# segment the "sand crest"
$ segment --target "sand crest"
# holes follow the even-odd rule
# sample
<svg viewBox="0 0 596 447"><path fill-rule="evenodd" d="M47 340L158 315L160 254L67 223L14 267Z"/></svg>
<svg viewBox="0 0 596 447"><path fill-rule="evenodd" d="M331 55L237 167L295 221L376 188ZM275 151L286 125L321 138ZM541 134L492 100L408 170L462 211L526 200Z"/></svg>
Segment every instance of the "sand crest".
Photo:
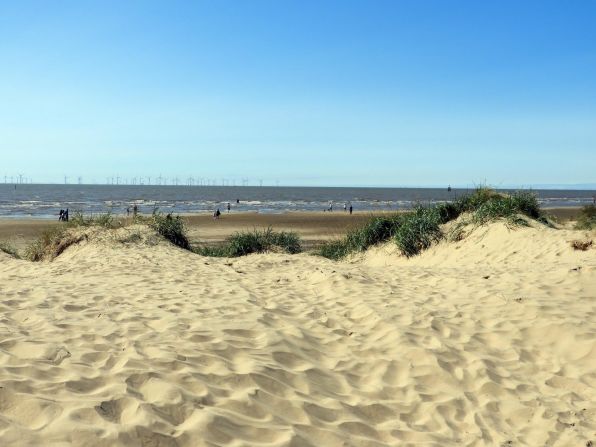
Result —
<svg viewBox="0 0 596 447"><path fill-rule="evenodd" d="M209 446L302 446L515 445L584 446L596 436L596 248L578 252L570 247L570 240L595 235L540 226L513 230L500 223L476 229L459 242L442 243L413 259L400 258L389 245L376 248L355 261L338 263L309 255L256 255L235 259L210 259L186 252L142 233L142 243L123 243L100 234L68 249L53 262L31 263L0 255L0 439L2 445Z"/></svg>

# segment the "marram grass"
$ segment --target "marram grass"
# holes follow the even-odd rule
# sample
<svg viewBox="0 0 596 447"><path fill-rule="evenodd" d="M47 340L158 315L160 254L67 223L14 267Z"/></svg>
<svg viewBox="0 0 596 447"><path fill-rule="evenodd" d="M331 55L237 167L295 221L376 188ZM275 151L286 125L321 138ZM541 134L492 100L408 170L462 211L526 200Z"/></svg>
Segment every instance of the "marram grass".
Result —
<svg viewBox="0 0 596 447"><path fill-rule="evenodd" d="M535 194L527 191L522 191L509 195L498 193L491 189L482 187L471 194L463 196L456 201L427 206L417 206L414 210L383 217L372 217L364 226L350 231L344 238L328 242L319 248L318 254L325 257L336 260L343 258L352 253L364 251L371 246L393 239L402 254L409 257L416 255L444 237L440 229L440 225L456 219L464 212L471 213L473 223L480 225L499 219L506 219L510 225L527 225L527 221L520 215L546 223L541 211Z"/></svg>
<svg viewBox="0 0 596 447"><path fill-rule="evenodd" d="M218 246L204 247L200 247L193 251L201 255L215 257L237 257L255 253L261 253L271 251L278 251L290 254L295 254L301 252L301 244L299 236L295 233L291 232L276 232L270 227L264 230L258 230L238 232L228 238L224 244Z"/></svg>

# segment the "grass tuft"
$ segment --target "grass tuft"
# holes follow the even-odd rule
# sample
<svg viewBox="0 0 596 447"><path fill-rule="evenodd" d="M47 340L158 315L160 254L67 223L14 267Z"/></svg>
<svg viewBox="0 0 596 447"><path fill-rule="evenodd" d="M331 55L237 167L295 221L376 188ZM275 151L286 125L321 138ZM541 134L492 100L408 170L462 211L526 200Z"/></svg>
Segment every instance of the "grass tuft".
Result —
<svg viewBox="0 0 596 447"><path fill-rule="evenodd" d="M148 225L160 235L175 245L186 250L191 250L190 242L186 236L184 222L180 216L172 216L171 213L166 215L165 214L155 211L154 212L149 220Z"/></svg>
<svg viewBox="0 0 596 447"><path fill-rule="evenodd" d="M536 195L530 192L523 191L508 195L494 195L484 202L469 210L474 212L473 219L476 224L484 224L499 218L504 218L508 220L513 224L521 224L521 220L517 217L522 214L533 219L538 219L542 216Z"/></svg>
<svg viewBox="0 0 596 447"><path fill-rule="evenodd" d="M441 211L438 207L418 207L412 212L404 214L393 239L404 256L410 257L415 255L428 248L434 242L438 241L442 236L439 224L443 223Z"/></svg>
<svg viewBox="0 0 596 447"><path fill-rule="evenodd" d="M354 252L360 252L364 251L370 247L390 239L395 233L402 215L398 214L384 216L373 216L362 227L350 230L344 238L326 242L318 249L318 254L324 257L335 260L341 259Z"/></svg>
<svg viewBox="0 0 596 447"><path fill-rule="evenodd" d="M136 231L129 234L118 239L118 242L125 244L132 244L141 242L143 240L142 236L140 232Z"/></svg>
<svg viewBox="0 0 596 447"><path fill-rule="evenodd" d="M217 246L207 246L196 248L195 252L204 256L217 257L237 257L255 253L263 253L269 251L279 251L290 254L295 254L301 252L301 244L299 236L295 233L291 232L276 232L270 227L264 230L257 230L241 232L236 233L226 240L224 244Z"/></svg>
<svg viewBox="0 0 596 447"><path fill-rule="evenodd" d="M37 240L27 247L25 254L25 258L34 261L51 260L57 257L69 247L86 239L87 235L76 235L68 231L65 227L59 226L45 230Z"/></svg>
<svg viewBox="0 0 596 447"><path fill-rule="evenodd" d="M334 260L339 260L344 258L352 252L348 244L346 239L341 239L333 240L326 242L320 247L316 253L317 254L323 257Z"/></svg>
<svg viewBox="0 0 596 447"><path fill-rule="evenodd" d="M1 243L0 241L0 251L5 253L17 259L21 259L17 249L9 243L7 242L2 241Z"/></svg>
<svg viewBox="0 0 596 447"><path fill-rule="evenodd" d="M95 226L109 229L114 228L121 226L121 223L115 221L111 213L107 213L95 215L90 215L89 217L85 217L81 211L75 211L67 223L67 227L90 227Z"/></svg>
<svg viewBox="0 0 596 447"><path fill-rule="evenodd" d="M596 206L592 205L588 205L583 207L577 220L576 229L585 230L590 230L596 227Z"/></svg>

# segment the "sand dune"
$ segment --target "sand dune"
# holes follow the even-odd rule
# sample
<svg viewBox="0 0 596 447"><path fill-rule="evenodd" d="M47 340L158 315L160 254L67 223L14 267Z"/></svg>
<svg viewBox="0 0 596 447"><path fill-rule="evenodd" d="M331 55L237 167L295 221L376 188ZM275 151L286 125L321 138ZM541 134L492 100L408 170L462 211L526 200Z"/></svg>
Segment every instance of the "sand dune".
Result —
<svg viewBox="0 0 596 447"><path fill-rule="evenodd" d="M389 245L377 248L350 262L337 263L309 255L256 255L231 260L204 258L160 242L143 232L143 243L123 244L99 233L50 262L33 264L0 254L0 441L1 445L210 446L397 446L420 445L585 446L596 438L596 250L574 251L568 241L595 235L541 227L512 230L499 223L476 229L459 242L442 243L413 259L400 258Z"/></svg>

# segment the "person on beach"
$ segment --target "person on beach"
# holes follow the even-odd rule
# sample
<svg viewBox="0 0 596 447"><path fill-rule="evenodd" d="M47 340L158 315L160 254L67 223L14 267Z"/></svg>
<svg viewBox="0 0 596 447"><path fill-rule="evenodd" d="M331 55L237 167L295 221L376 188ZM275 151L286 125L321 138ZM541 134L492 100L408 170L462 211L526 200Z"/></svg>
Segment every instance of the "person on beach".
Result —
<svg viewBox="0 0 596 447"><path fill-rule="evenodd" d="M219 209L218 207L215 212L213 216L214 220L218 220L221 214L220 210Z"/></svg>
<svg viewBox="0 0 596 447"><path fill-rule="evenodd" d="M347 210L347 204L344 203L343 209L345 213Z"/></svg>
<svg viewBox="0 0 596 447"><path fill-rule="evenodd" d="M349 214L352 215L353 209L352 205L350 205L349 210Z"/></svg>
<svg viewBox="0 0 596 447"><path fill-rule="evenodd" d="M64 211L63 216L63 220L67 222L68 222L69 218L69 212L68 208Z"/></svg>
<svg viewBox="0 0 596 447"><path fill-rule="evenodd" d="M130 214L130 207L128 207L126 208L127 218Z"/></svg>
<svg viewBox="0 0 596 447"><path fill-rule="evenodd" d="M133 207L133 217L136 217L138 212L138 206L135 204Z"/></svg>
<svg viewBox="0 0 596 447"><path fill-rule="evenodd" d="M59 213L59 221L62 221L63 219L64 210L62 208Z"/></svg>
<svg viewBox="0 0 596 447"><path fill-rule="evenodd" d="M229 202L227 204L227 212L230 213L231 206Z"/></svg>

